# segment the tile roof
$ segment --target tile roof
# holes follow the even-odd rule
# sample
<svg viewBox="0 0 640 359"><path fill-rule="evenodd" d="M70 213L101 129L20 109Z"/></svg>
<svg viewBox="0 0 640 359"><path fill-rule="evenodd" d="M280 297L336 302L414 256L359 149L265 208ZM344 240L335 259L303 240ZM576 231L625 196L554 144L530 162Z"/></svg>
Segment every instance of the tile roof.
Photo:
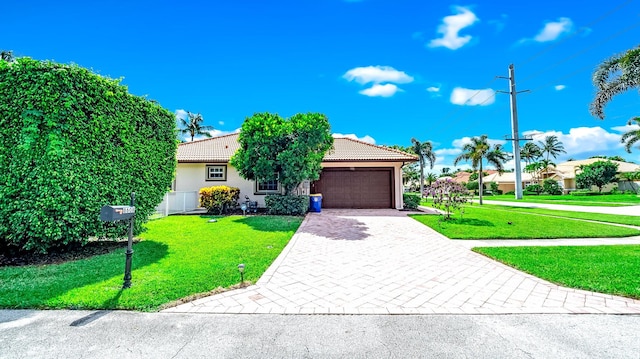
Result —
<svg viewBox="0 0 640 359"><path fill-rule="evenodd" d="M410 162L417 161L417 157L401 151L356 140L347 138L334 138L334 147L328 151L325 156L324 161L328 162L359 161L395 161ZM238 133L196 141L178 144L177 158L178 162L228 162L234 153L239 149Z"/></svg>

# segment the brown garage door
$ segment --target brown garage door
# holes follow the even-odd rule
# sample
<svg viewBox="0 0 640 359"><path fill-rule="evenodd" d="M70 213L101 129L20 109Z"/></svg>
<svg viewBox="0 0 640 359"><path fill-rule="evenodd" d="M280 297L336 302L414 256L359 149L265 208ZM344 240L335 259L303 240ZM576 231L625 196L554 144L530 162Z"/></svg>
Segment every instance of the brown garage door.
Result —
<svg viewBox="0 0 640 359"><path fill-rule="evenodd" d="M313 184L312 193L322 193L322 207L327 208L392 208L393 194L392 188L393 178L393 173L392 168L325 168L322 172L319 180Z"/></svg>

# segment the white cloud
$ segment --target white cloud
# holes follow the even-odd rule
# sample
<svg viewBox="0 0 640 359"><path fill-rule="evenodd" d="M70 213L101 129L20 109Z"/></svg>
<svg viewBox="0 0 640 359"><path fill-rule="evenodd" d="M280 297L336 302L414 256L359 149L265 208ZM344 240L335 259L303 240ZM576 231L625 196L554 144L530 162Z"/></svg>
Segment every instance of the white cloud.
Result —
<svg viewBox="0 0 640 359"><path fill-rule="evenodd" d="M537 42L548 42L556 40L562 35L571 32L573 29L573 23L571 19L564 17L560 17L557 21L553 22L546 22L543 28L536 36L531 39L527 38L520 40L520 42L534 41Z"/></svg>
<svg viewBox="0 0 640 359"><path fill-rule="evenodd" d="M453 9L456 13L455 15L450 15L443 18L442 23L438 28L437 32L443 37L430 40L428 47L445 47L452 50L455 50L462 47L471 41L472 37L471 35L459 36L460 31L465 28L472 25L479 20L477 16L467 8L458 6L454 6Z"/></svg>
<svg viewBox="0 0 640 359"><path fill-rule="evenodd" d="M218 124L222 126L223 124L224 126L224 121L218 121Z"/></svg>
<svg viewBox="0 0 640 359"><path fill-rule="evenodd" d="M633 125L628 125L611 127L611 129L618 132L625 133L629 131L635 130L639 130L640 128L640 126L635 124L631 124Z"/></svg>
<svg viewBox="0 0 640 359"><path fill-rule="evenodd" d="M459 155L462 151L461 148L452 148L448 149L442 149L436 150L434 151L437 157L438 156L455 156Z"/></svg>
<svg viewBox="0 0 640 359"><path fill-rule="evenodd" d="M462 151L462 146L463 148L465 144L471 143L471 137L462 137L464 138L457 139L453 141L452 140L452 145L456 148L460 150L461 153ZM508 141L502 140L498 140L487 138L487 142L492 146L498 144L503 145Z"/></svg>
<svg viewBox="0 0 640 359"><path fill-rule="evenodd" d="M477 106L475 105L484 106L492 105L495 101L495 91L490 88L477 90L475 89L469 89L457 87L452 91L450 99L451 103L458 105Z"/></svg>
<svg viewBox="0 0 640 359"><path fill-rule="evenodd" d="M331 135L335 138L348 138L357 140L373 144L377 143L376 142L374 138L368 135L366 135L363 137L358 137L357 135L353 134L345 134L335 133Z"/></svg>
<svg viewBox="0 0 640 359"><path fill-rule="evenodd" d="M544 132L536 130L526 131L522 133L526 136L531 135L536 145L538 141L543 141L546 136L556 135L558 140L562 142L567 154L563 154L560 158L580 158L582 154L588 154L598 152L603 154L608 152L620 150L623 146L620 142L620 134L611 133L598 126L596 127L583 127L571 128L567 134L559 131L548 131Z"/></svg>
<svg viewBox="0 0 640 359"><path fill-rule="evenodd" d="M392 84L386 84L382 85L378 84L374 84L372 87L359 91L360 94L372 97L389 97L393 96L396 92L401 91L396 85Z"/></svg>
<svg viewBox="0 0 640 359"><path fill-rule="evenodd" d="M440 91L440 87L431 86L426 89L429 92L436 93Z"/></svg>
<svg viewBox="0 0 640 359"><path fill-rule="evenodd" d="M388 82L400 84L413 82L414 78L408 75L403 71L399 71L389 66L369 66L365 67L358 67L347 71L342 77L350 81L354 81L360 84L372 83L376 84Z"/></svg>
<svg viewBox="0 0 640 359"><path fill-rule="evenodd" d="M556 89L554 90L560 91L565 89L567 87L564 85L557 85L553 87Z"/></svg>
<svg viewBox="0 0 640 359"><path fill-rule="evenodd" d="M179 109L175 111L176 120L183 119L187 119L188 117L187 111L183 109Z"/></svg>

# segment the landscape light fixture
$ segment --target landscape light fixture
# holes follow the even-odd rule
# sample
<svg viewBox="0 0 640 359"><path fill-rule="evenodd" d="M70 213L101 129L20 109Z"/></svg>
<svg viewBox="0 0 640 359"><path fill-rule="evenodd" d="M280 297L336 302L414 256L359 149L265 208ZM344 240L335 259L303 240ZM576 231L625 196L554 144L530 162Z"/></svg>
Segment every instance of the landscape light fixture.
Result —
<svg viewBox="0 0 640 359"><path fill-rule="evenodd" d="M242 203L240 207L243 212L243 215L246 216L247 205L244 203Z"/></svg>
<svg viewBox="0 0 640 359"><path fill-rule="evenodd" d="M241 278L241 285L244 281L244 278L245 264L239 264L238 267L238 271L240 272Z"/></svg>

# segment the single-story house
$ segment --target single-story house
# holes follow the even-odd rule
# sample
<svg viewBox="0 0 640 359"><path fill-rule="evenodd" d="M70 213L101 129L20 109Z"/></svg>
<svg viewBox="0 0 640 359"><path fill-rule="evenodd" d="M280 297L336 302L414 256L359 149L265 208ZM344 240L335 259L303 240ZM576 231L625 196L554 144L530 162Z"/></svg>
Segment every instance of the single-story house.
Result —
<svg viewBox="0 0 640 359"><path fill-rule="evenodd" d="M618 173L631 173L640 171L640 165L627 162L624 162L599 158L589 158L591 159L568 161L554 166L549 166L548 171L542 170L542 179L551 178L557 180L559 184L563 187L565 193L576 190L577 187L575 178L577 174L581 172L580 166L593 164L594 162L601 161L609 161L618 164ZM614 184L609 184L603 188L603 191L610 191L614 186Z"/></svg>
<svg viewBox="0 0 640 359"><path fill-rule="evenodd" d="M327 152L322 163L322 171L318 181L305 181L298 189L298 194L322 194L322 208L391 208L402 209L403 203L402 166L417 161L417 157L397 150L347 138L335 138L333 148ZM278 181L256 182L243 179L229 163L230 159L239 148L238 133L179 144L177 154L177 167L173 190L178 192L185 191L198 191L202 188L218 185L225 185L239 188L241 201L247 196L253 201L257 201L260 208L264 206L264 198L267 194L282 193Z"/></svg>
<svg viewBox="0 0 640 359"><path fill-rule="evenodd" d="M498 189L505 193L512 191L515 191L516 176L516 172L505 172L501 174L496 171L494 173L483 177L483 184L486 189L490 189L489 182L494 182L498 184ZM521 173L521 180L523 190L527 186L532 184L532 178L531 174L527 173Z"/></svg>
<svg viewBox="0 0 640 359"><path fill-rule="evenodd" d="M470 176L475 173L476 175L479 171L475 170L472 172L462 171L455 173L455 175L450 179L454 182L459 183L469 183L470 181ZM483 169L483 172L488 173L486 174L491 175L499 172L496 170L489 170Z"/></svg>

